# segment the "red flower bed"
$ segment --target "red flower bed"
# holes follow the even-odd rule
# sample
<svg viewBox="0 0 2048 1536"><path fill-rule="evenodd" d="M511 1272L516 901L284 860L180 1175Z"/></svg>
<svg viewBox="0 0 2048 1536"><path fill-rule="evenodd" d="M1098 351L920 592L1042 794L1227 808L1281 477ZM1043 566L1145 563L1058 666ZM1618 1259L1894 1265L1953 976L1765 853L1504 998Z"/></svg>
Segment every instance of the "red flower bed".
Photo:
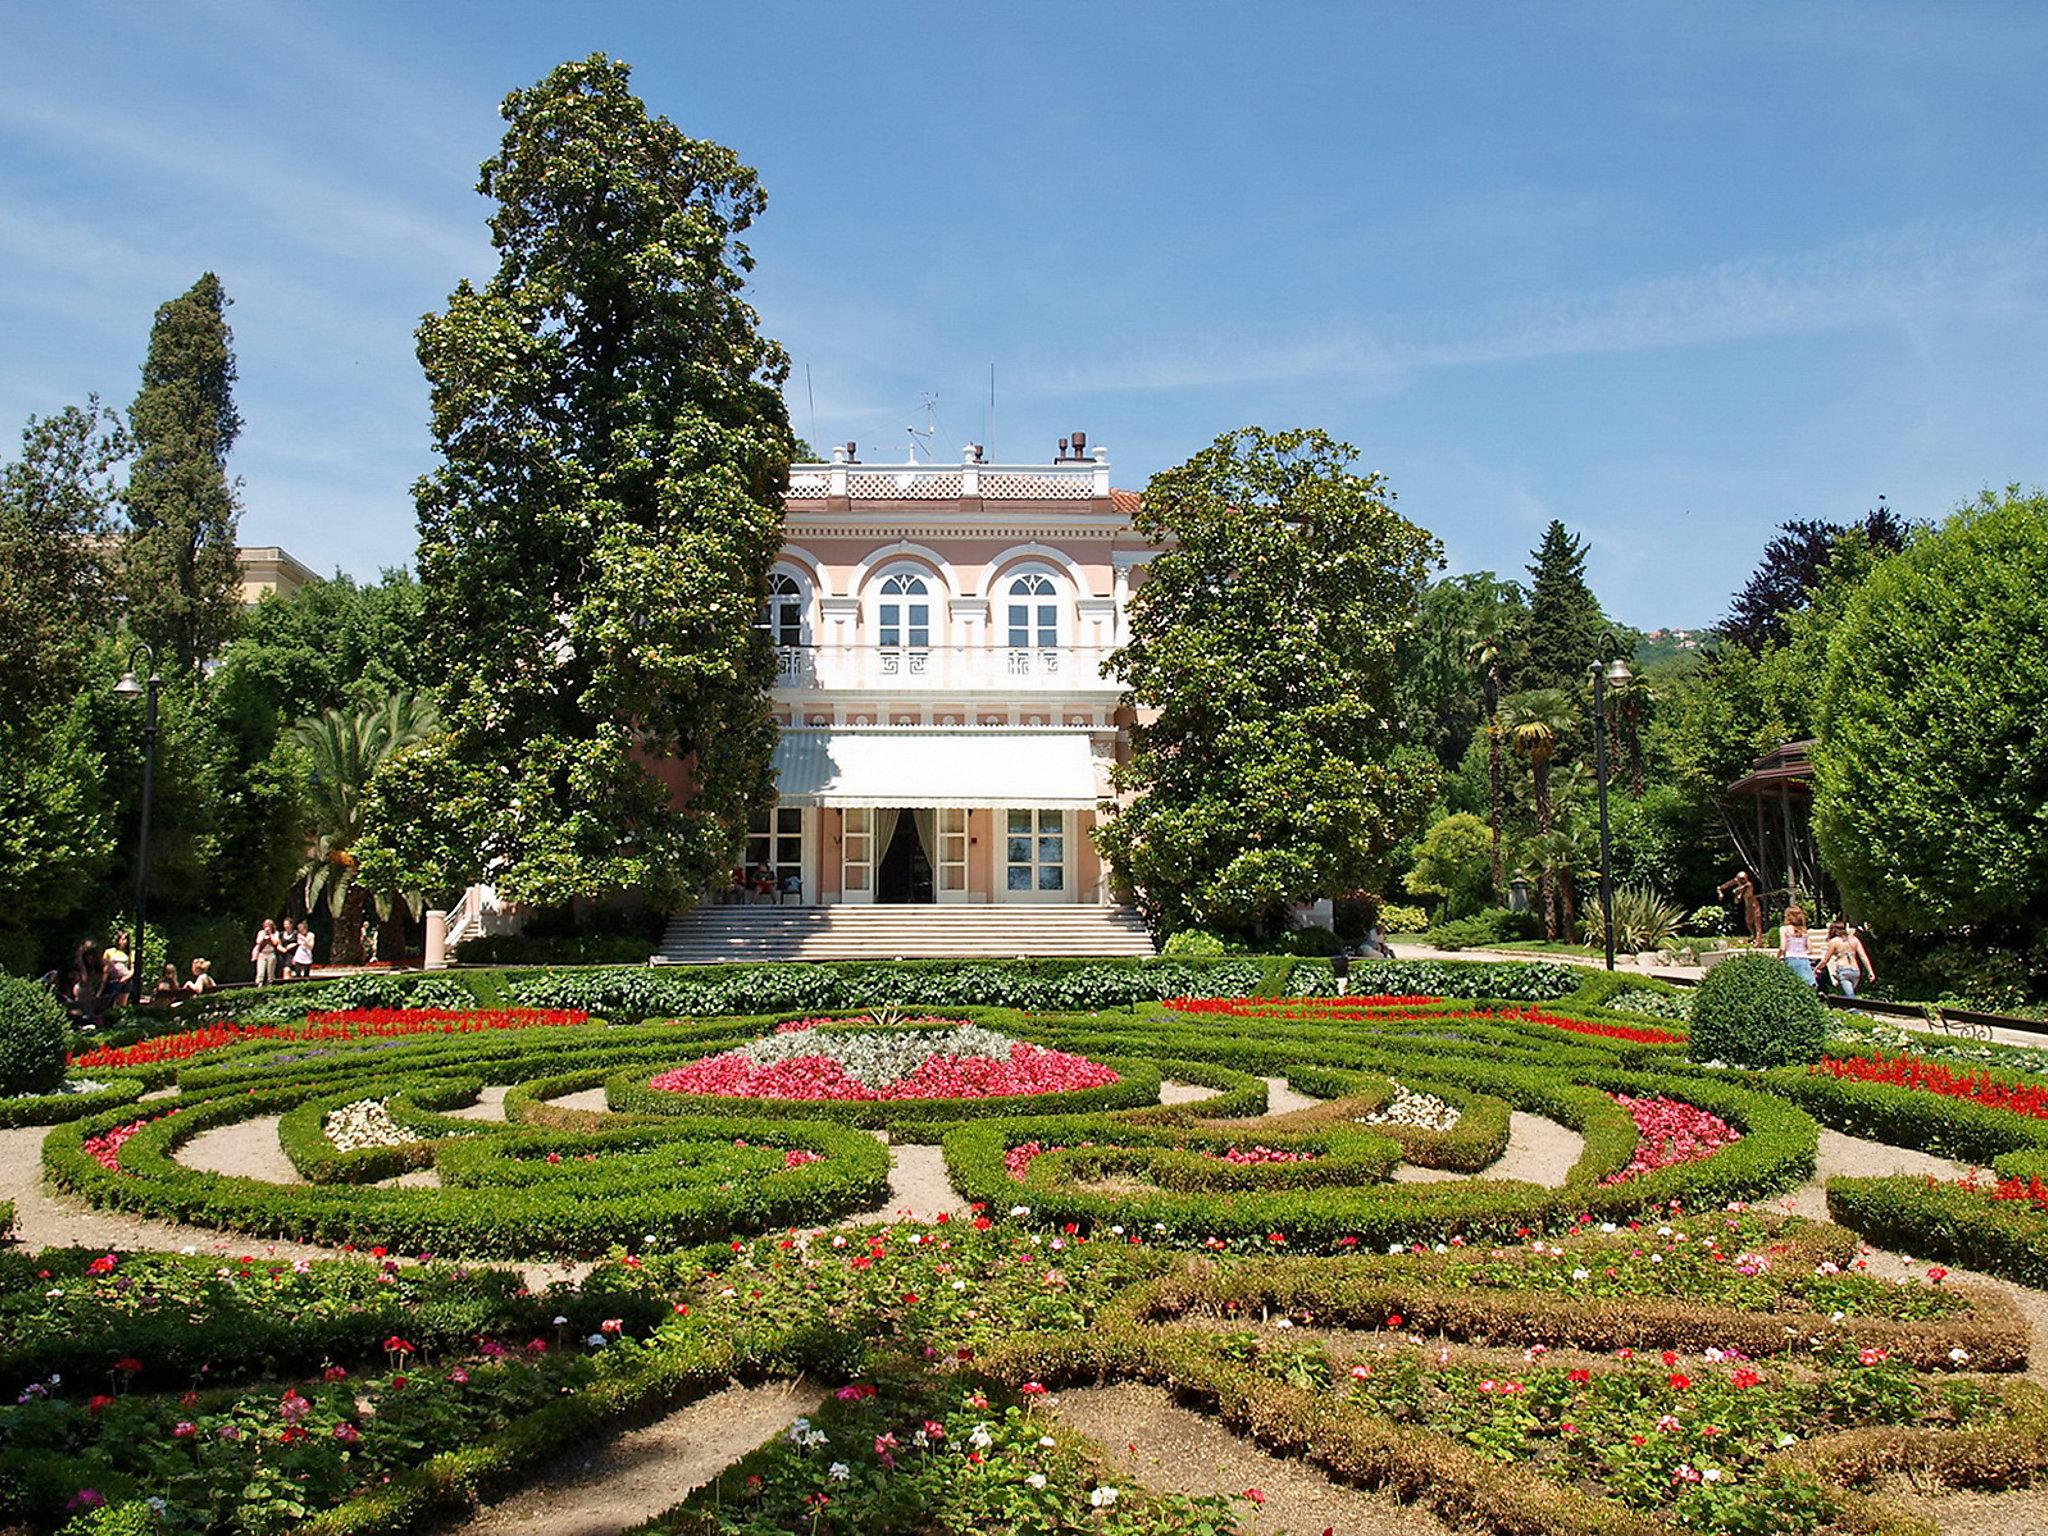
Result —
<svg viewBox="0 0 2048 1536"><path fill-rule="evenodd" d="M739 1052L720 1053L655 1076L649 1086L662 1091L731 1097L800 1100L891 1101L1036 1095L1105 1086L1119 1081L1115 1070L1078 1056L1016 1041L1007 1060L932 1054L905 1077L874 1087L849 1076L843 1063L829 1055L797 1056L758 1066Z"/></svg>
<svg viewBox="0 0 2048 1536"><path fill-rule="evenodd" d="M98 1163L111 1171L118 1171L118 1157L121 1146L151 1122L149 1118L141 1118L88 1138L83 1142L83 1150ZM171 1110L158 1118L166 1118L177 1111Z"/></svg>
<svg viewBox="0 0 2048 1536"><path fill-rule="evenodd" d="M587 1023L588 1014L577 1010L514 1009L453 1011L449 1010L367 1009L311 1014L303 1024L246 1025L222 1022L121 1047L99 1047L73 1058L72 1065L84 1069L160 1064L185 1060L203 1053L248 1040L317 1041L439 1033L448 1034L537 1027L559 1027Z"/></svg>
<svg viewBox="0 0 2048 1536"><path fill-rule="evenodd" d="M1741 1135L1720 1118L1692 1105L1664 1097L1637 1098L1614 1093L1609 1096L1629 1112L1638 1129L1639 1140L1631 1163L1623 1170L1607 1175L1603 1183L1616 1184L1668 1166L1700 1160L1741 1139Z"/></svg>
<svg viewBox="0 0 2048 1536"><path fill-rule="evenodd" d="M2048 1119L2048 1087L2008 1083L1994 1078L1988 1071L1958 1072L1929 1059L1908 1055L1824 1059L1811 1070L1826 1073L1838 1079L1903 1087L1950 1097L1961 1098L2028 1117Z"/></svg>
<svg viewBox="0 0 2048 1536"><path fill-rule="evenodd" d="M1537 1024L1574 1033L1640 1044L1680 1044L1686 1036L1661 1029L1590 1021L1562 1016L1535 1007L1517 1010L1441 1009L1442 998L1419 995L1383 995L1364 997L1281 999L1241 998L1176 998L1165 1005L1180 1012L1285 1021L1295 1019L1323 1022L1355 1021L1379 1024L1430 1021L1502 1021Z"/></svg>

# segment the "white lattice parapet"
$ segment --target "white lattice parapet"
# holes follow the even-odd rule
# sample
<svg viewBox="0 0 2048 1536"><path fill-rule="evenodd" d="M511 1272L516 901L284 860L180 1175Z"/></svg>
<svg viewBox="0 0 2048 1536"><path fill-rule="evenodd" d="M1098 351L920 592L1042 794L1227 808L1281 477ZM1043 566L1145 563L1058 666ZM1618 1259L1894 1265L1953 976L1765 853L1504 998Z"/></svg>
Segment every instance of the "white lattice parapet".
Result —
<svg viewBox="0 0 2048 1536"><path fill-rule="evenodd" d="M844 449L835 449L833 462L792 465L788 496L796 500L841 496L857 501L937 501L979 498L990 500L1081 501L1109 496L1109 467L1106 451L1098 447L1090 459L1031 465L994 465L977 462L970 451L958 466L922 462L899 464L863 464L850 461Z"/></svg>

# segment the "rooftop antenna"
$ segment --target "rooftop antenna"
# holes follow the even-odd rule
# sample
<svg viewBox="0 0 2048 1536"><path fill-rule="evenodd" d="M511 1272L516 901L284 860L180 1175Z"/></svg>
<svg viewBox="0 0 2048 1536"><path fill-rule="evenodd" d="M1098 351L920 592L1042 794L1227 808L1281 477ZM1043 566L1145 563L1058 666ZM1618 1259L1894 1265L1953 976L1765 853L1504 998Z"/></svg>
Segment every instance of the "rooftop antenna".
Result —
<svg viewBox="0 0 2048 1536"><path fill-rule="evenodd" d="M990 462L1000 462L997 455L995 444L996 410L996 367L992 360L989 369L989 397L983 436L987 447L987 457Z"/></svg>
<svg viewBox="0 0 2048 1536"><path fill-rule="evenodd" d="M910 462L916 463L921 448L927 462L935 462L933 447L936 436L936 404L938 396L933 392L924 392L921 396L921 407L927 418L926 426L921 430L913 424L905 426L910 442Z"/></svg>
<svg viewBox="0 0 2048 1536"><path fill-rule="evenodd" d="M810 363L806 362L805 366L807 395L809 406L810 427L809 438L814 453L818 451L816 445L818 438L815 409L815 397Z"/></svg>

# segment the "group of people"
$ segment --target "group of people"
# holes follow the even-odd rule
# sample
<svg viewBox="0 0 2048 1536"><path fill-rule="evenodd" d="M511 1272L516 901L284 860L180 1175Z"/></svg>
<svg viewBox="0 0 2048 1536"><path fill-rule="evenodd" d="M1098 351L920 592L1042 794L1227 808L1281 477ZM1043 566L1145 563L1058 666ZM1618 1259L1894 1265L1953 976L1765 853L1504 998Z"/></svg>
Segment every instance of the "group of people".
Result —
<svg viewBox="0 0 2048 1536"><path fill-rule="evenodd" d="M121 930L110 945L89 939L79 944L70 967L49 972L42 978L76 1022L92 1028L115 1007L128 1002L134 989L136 949L131 931ZM160 1004L213 991L217 985L209 959L193 958L189 978L182 980L175 965L165 964L156 983L143 1000Z"/></svg>
<svg viewBox="0 0 2048 1536"><path fill-rule="evenodd" d="M1843 996L1854 999L1860 987L1875 979L1874 966L1860 932L1843 920L1831 921L1819 950L1815 948L1805 909L1796 903L1788 907L1780 932L1778 955L1806 982L1817 987L1826 982Z"/></svg>
<svg viewBox="0 0 2048 1536"><path fill-rule="evenodd" d="M310 975L313 966L315 937L308 921L302 918L295 923L287 919L265 919L255 936L250 956L254 969L256 986L262 987L284 979L304 979Z"/></svg>

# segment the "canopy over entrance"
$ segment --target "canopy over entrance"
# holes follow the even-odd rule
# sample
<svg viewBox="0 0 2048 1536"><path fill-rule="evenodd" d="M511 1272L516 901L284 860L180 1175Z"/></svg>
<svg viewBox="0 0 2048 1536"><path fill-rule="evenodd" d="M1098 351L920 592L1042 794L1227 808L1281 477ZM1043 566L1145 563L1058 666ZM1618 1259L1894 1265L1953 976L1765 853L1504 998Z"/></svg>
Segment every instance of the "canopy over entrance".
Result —
<svg viewBox="0 0 2048 1536"><path fill-rule="evenodd" d="M1063 809L1094 809L1102 798L1087 731L964 727L960 728L786 728L781 732L774 758L778 800L781 805L850 808L927 807L946 809L1005 805Z"/></svg>

